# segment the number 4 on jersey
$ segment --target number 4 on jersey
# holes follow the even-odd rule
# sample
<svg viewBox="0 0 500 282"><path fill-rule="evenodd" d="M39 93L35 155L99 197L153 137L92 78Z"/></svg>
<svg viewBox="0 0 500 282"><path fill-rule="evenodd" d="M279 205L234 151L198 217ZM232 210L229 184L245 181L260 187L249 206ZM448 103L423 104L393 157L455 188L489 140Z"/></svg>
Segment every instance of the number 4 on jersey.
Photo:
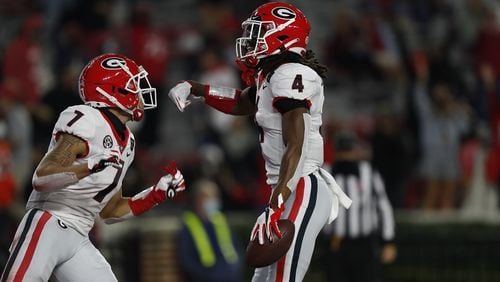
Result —
<svg viewBox="0 0 500 282"><path fill-rule="evenodd" d="M292 89L297 89L299 93L302 93L304 88L304 86L302 80L302 76L301 74L297 74L292 84Z"/></svg>

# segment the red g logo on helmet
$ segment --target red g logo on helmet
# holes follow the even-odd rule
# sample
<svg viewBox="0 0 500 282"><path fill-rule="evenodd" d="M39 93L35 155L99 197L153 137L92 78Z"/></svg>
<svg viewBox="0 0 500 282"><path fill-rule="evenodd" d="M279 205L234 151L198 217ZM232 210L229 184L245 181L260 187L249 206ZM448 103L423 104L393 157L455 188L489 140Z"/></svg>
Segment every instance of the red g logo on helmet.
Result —
<svg viewBox="0 0 500 282"><path fill-rule="evenodd" d="M79 94L84 103L96 108L103 107L113 107L118 108L131 115L133 120L140 120L144 115L143 110L156 107L156 89L152 87L147 78L148 74L142 66L138 66L134 61L122 55L109 53L97 57L92 60L85 66L80 75L79 82Z"/></svg>
<svg viewBox="0 0 500 282"><path fill-rule="evenodd" d="M287 8L283 7L273 8L272 13L273 15L279 18L286 19L292 19L296 17L295 12Z"/></svg>
<svg viewBox="0 0 500 282"><path fill-rule="evenodd" d="M101 66L106 69L119 69L122 67L120 66L125 66L126 64L125 60L122 59L117 57L111 57L102 61Z"/></svg>

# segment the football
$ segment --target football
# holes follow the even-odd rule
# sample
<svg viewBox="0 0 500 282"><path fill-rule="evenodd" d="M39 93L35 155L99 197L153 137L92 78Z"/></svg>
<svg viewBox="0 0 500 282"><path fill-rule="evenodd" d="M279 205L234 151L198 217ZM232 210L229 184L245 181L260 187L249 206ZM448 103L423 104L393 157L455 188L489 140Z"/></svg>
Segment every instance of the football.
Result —
<svg viewBox="0 0 500 282"><path fill-rule="evenodd" d="M274 239L273 243L264 236L264 244L260 245L257 238L249 243L246 250L246 255L245 259L248 266L256 268L267 266L272 264L280 259L289 249L293 240L295 231L295 225L291 220L285 219L280 219L278 222L278 226L282 234L282 238L278 238L277 235L272 232Z"/></svg>

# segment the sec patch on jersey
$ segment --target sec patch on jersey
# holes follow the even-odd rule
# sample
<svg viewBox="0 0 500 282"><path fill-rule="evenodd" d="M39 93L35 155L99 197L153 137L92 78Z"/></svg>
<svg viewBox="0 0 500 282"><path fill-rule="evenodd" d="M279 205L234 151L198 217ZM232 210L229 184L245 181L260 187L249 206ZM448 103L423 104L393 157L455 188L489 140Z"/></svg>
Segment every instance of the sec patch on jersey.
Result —
<svg viewBox="0 0 500 282"><path fill-rule="evenodd" d="M264 244L260 245L257 238L249 243L247 247L245 261L248 266L256 268L267 266L272 264L280 259L287 252L291 245L294 237L295 229L295 225L291 220L285 219L278 220L278 226L283 236L279 239L276 234L272 233L274 240L272 243L266 236L264 239Z"/></svg>

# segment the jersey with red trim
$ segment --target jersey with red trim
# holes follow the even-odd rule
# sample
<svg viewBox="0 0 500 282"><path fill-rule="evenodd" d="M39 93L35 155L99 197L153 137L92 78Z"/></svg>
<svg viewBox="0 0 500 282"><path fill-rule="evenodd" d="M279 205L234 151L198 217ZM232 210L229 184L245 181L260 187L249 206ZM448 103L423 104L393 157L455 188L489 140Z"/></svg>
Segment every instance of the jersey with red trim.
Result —
<svg viewBox="0 0 500 282"><path fill-rule="evenodd" d="M323 83L322 79L314 70L307 66L297 63L287 63L278 67L274 72L269 74L266 78L259 77L257 83L256 103L257 107L257 112L255 118L258 125L261 129L261 135L260 140L262 153L265 160L265 164L267 176L267 183L273 185L278 182L280 166L285 149L285 145L283 141L282 126L282 115L276 107L276 103L281 100L286 99L292 99L305 102L306 107L308 107L311 118L311 125L305 135L307 146L302 153L304 160L303 171L299 174L304 176L317 170L323 164L323 139L320 133L320 128L322 124L322 110L324 99Z"/></svg>
<svg viewBox="0 0 500 282"><path fill-rule="evenodd" d="M132 162L134 157L135 138L128 128L126 128L124 141L121 140L108 118L101 111L86 105L70 106L61 113L55 125L47 153L53 150L61 133L68 133L78 137L85 141L87 145L87 154L76 159L74 165L87 163L89 158L106 158L111 154L118 155L123 163L123 168L119 169L112 167L107 167L103 171L95 173L81 179L75 184L54 191L40 192L33 190L27 204L27 209L37 208L42 210L46 210L69 226L86 235L94 224L95 218L109 201L115 193L119 191L125 174Z"/></svg>

